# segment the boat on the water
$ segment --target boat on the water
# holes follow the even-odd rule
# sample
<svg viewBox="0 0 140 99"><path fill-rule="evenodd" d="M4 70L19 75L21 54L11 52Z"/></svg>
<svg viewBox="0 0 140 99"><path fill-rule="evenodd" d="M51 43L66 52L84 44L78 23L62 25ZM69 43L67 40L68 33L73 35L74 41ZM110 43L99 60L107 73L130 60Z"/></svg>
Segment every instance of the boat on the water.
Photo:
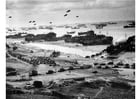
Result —
<svg viewBox="0 0 140 99"><path fill-rule="evenodd" d="M75 43L79 43L83 45L105 45L112 44L113 40L113 37L110 36L100 35L95 34L94 31L90 30L92 31L84 32L82 32L78 33L78 36L70 37L65 39L65 42Z"/></svg>

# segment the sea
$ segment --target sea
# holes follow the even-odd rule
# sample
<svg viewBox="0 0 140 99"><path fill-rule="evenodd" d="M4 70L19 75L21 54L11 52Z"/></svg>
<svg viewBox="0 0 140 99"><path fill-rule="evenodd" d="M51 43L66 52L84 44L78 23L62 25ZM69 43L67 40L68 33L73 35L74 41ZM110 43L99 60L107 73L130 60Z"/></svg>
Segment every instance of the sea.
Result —
<svg viewBox="0 0 140 99"><path fill-rule="evenodd" d="M92 30L96 33L95 34L101 35L103 34L107 36L112 36L113 38L113 43L115 44L117 42L123 41L127 39L129 37L135 35L135 28L123 28L123 26L127 25L131 22L127 21L119 21L121 22L116 22L116 24L109 24L106 26L102 28L104 29L97 29L96 30L95 25L94 25L90 23L85 24L86 26L87 27L82 27L79 29L76 28L74 29L62 27L54 27L53 30L42 29L32 30L28 31L28 33L36 35L39 34L44 34L50 32L55 32L57 35L57 37L62 36L66 34L68 34L66 33L72 31L76 32L72 35L74 36L78 35L79 32L85 32L91 30ZM46 44L42 43L44 44L38 43L28 43L24 45L29 46L31 46L36 47L41 49L50 50L54 50L70 54L74 54L79 55L83 57L86 57L84 56L95 54L101 51L107 47L109 45L99 45L83 47L79 47L75 48L77 47L64 46L61 44ZM15 42L19 43L24 40L18 39L14 39L10 40L12 39L7 39L8 44L10 42Z"/></svg>

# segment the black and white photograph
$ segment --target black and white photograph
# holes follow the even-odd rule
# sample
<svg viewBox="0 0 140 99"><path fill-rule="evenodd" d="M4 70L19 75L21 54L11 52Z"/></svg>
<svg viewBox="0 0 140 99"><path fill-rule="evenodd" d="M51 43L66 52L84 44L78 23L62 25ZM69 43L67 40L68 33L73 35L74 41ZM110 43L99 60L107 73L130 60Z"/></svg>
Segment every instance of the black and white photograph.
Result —
<svg viewBox="0 0 140 99"><path fill-rule="evenodd" d="M135 29L135 0L6 0L6 13L5 17L6 21L5 34L6 41L4 44L6 47L5 51L6 63L6 73L5 71L6 81L5 83L6 87L6 99L135 99Z"/></svg>

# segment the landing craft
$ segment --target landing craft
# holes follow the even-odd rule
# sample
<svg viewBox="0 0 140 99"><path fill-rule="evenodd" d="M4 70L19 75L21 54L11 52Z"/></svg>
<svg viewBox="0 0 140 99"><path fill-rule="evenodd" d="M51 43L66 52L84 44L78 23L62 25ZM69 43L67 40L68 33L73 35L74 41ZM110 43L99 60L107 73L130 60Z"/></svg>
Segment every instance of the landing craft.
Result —
<svg viewBox="0 0 140 99"><path fill-rule="evenodd" d="M121 37L123 38L120 38L116 40L114 40L113 44L116 45L122 42L126 42L127 39L125 37Z"/></svg>

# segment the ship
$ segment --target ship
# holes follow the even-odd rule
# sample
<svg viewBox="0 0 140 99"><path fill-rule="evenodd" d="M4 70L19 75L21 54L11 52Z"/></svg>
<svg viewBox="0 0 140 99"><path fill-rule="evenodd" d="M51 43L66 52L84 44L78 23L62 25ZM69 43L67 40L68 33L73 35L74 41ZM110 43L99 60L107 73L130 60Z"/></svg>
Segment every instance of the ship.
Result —
<svg viewBox="0 0 140 99"><path fill-rule="evenodd" d="M102 29L106 26L108 25L106 24L97 24L95 25L96 29Z"/></svg>
<svg viewBox="0 0 140 99"><path fill-rule="evenodd" d="M135 22L131 22L131 23L122 27L126 28L135 28Z"/></svg>
<svg viewBox="0 0 140 99"><path fill-rule="evenodd" d="M92 31L82 32L78 33L78 36L76 36L67 38L66 37L64 41L68 43L78 43L84 45L109 45L113 43L113 37L110 36L100 35L95 34L95 32L91 30Z"/></svg>

